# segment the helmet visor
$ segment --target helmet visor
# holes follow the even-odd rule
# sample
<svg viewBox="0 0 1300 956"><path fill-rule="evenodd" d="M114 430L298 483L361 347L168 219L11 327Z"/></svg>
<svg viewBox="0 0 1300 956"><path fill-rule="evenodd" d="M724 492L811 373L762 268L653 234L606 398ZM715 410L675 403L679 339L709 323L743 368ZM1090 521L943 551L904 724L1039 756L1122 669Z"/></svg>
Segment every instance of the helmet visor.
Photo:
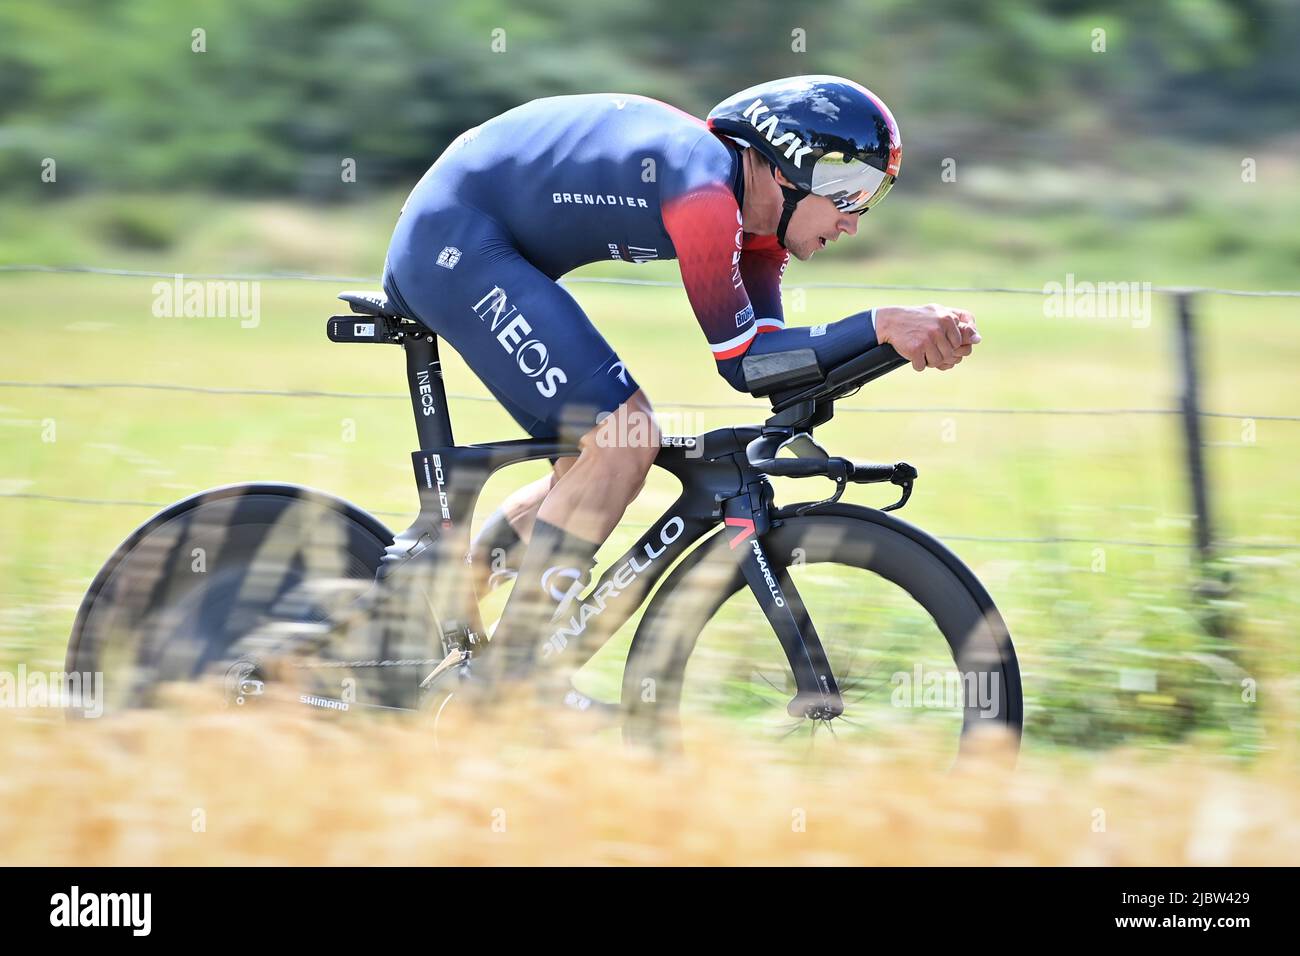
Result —
<svg viewBox="0 0 1300 956"><path fill-rule="evenodd" d="M824 155L818 160L813 172L812 192L832 200L840 211L852 213L864 212L880 201L890 189L897 178L858 160L844 157L842 153L832 152Z"/></svg>

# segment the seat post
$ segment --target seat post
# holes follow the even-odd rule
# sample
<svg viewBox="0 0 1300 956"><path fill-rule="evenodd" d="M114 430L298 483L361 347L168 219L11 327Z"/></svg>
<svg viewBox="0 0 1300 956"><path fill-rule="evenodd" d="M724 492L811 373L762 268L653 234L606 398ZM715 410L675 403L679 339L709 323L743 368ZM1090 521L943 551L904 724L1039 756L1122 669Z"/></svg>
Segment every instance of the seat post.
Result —
<svg viewBox="0 0 1300 956"><path fill-rule="evenodd" d="M454 445L451 422L438 352L436 336L425 330L424 334L408 336L403 343L406 361L408 383L420 449L425 450Z"/></svg>

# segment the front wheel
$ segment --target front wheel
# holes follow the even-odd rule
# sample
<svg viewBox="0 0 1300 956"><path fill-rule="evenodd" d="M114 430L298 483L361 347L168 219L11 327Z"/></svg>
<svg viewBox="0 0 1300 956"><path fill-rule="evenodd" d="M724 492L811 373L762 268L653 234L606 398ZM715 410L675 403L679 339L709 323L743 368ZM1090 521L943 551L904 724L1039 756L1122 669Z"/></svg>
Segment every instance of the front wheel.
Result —
<svg viewBox="0 0 1300 956"><path fill-rule="evenodd" d="M931 744L945 761L969 752L977 730L997 727L1018 748L1024 718L1019 668L1007 628L987 592L967 567L935 538L879 510L836 504L785 520L761 538L785 591L800 601L821 639L845 704L844 713L830 720L790 716L786 708L795 693L792 672L771 627L747 586L729 547L730 530L719 533L686 557L656 594L632 640L621 694L629 740L659 745L691 738L687 725L740 725L787 745L842 749L851 742L899 743L912 750Z"/></svg>
<svg viewBox="0 0 1300 956"><path fill-rule="evenodd" d="M370 585L392 535L379 521L357 507L324 493L288 484L267 483L228 486L204 492L174 504L142 525L119 547L93 581L76 618L65 663L69 673L102 675L107 711L152 704L158 685L170 681L190 681L222 670L239 640L278 622L296 627L322 625Z"/></svg>

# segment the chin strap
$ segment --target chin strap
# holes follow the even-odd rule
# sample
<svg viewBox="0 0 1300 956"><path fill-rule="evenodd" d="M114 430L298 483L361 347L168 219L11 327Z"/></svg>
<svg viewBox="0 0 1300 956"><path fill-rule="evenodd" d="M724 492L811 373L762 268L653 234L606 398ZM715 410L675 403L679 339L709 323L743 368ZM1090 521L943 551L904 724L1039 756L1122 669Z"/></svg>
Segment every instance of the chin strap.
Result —
<svg viewBox="0 0 1300 956"><path fill-rule="evenodd" d="M786 248L785 236L788 225L797 205L808 193L786 186L780 186L784 199L782 213L776 232L777 239L782 248ZM771 166L773 178L776 178L776 166Z"/></svg>

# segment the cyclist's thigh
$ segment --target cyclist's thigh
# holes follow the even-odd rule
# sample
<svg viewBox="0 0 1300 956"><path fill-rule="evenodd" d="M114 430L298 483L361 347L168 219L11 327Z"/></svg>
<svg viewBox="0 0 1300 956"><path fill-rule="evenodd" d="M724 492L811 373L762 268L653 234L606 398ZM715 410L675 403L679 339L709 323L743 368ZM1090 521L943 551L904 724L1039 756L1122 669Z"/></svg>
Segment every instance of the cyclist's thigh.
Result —
<svg viewBox="0 0 1300 956"><path fill-rule="evenodd" d="M498 223L476 210L453 206L435 211L407 211L399 221L385 268L384 288L397 304L446 339L514 417L533 437L578 437L629 398L639 388L627 370L569 293L523 258Z"/></svg>

